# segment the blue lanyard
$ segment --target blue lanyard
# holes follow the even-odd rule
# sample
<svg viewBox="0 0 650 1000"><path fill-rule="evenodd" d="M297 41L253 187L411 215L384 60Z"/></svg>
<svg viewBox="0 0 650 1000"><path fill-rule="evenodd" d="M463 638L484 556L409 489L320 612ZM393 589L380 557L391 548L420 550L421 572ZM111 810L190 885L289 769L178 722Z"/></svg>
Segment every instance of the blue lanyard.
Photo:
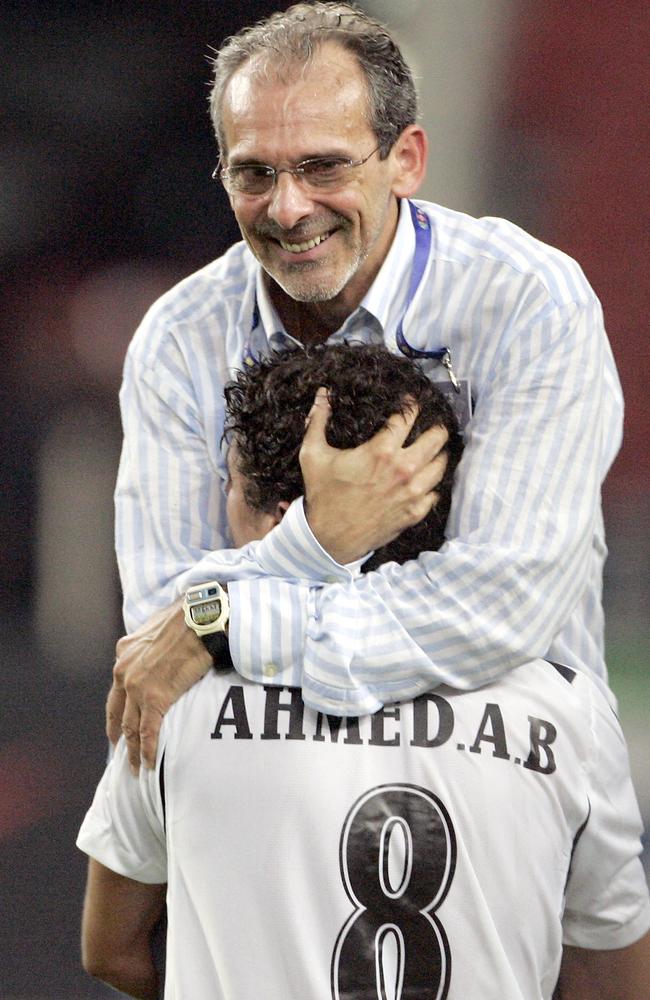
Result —
<svg viewBox="0 0 650 1000"><path fill-rule="evenodd" d="M415 249L405 307L398 325L395 337L397 347L402 354L414 360L431 359L441 363L446 370L455 391L460 393L460 385L452 367L450 347L445 346L433 351L424 351L412 347L406 339L403 330L404 319L420 285L429 257L432 238L430 221L427 215L411 201L408 202L415 234ZM243 351L243 365L250 366L256 362L252 351L250 336ZM255 298L252 318L251 337L260 320L258 304Z"/></svg>
<svg viewBox="0 0 650 1000"><path fill-rule="evenodd" d="M460 392L460 384L453 370L450 350L447 346L431 351L420 350L411 346L406 339L403 330L403 321L419 287L429 258L432 237L430 221L427 215L411 201L408 201L415 233L415 239L416 243L406 305L398 326L395 337L397 346L401 353L414 360L429 359L437 361L443 365L456 392Z"/></svg>

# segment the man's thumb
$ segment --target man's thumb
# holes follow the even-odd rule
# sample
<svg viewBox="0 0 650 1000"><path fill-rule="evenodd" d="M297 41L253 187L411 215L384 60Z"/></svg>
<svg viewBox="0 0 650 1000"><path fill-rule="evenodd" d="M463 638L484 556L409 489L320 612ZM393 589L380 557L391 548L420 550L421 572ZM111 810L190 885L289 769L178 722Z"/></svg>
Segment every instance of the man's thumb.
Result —
<svg viewBox="0 0 650 1000"><path fill-rule="evenodd" d="M328 396L328 390L324 387L320 387L316 393L314 401L305 421L305 429L304 442L313 442L325 440L325 429L331 414L331 409Z"/></svg>

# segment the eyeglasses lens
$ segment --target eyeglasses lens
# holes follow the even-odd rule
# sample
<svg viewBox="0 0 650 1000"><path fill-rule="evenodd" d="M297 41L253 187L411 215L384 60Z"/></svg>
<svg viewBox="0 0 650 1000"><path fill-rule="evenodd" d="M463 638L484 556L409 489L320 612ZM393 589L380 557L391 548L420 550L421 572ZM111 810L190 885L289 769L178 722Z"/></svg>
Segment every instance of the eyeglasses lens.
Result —
<svg viewBox="0 0 650 1000"><path fill-rule="evenodd" d="M277 175L283 172L290 173L308 187L315 189L331 188L345 183L349 173L349 168L355 164L346 159L322 158L305 161L293 168L283 168L277 171L267 165L237 165L224 172L224 179L230 190L252 195L260 195L268 193L273 186Z"/></svg>

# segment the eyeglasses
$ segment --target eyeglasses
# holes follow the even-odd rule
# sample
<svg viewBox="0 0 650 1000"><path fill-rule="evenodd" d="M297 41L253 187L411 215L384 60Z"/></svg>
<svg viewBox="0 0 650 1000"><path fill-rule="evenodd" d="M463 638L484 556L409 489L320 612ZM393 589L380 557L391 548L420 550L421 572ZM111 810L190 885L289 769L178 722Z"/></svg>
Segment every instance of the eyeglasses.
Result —
<svg viewBox="0 0 650 1000"><path fill-rule="evenodd" d="M267 194L271 191L281 173L285 171L300 180L308 189L319 190L333 190L343 186L347 183L351 170L364 164L379 150L379 145L362 159L354 160L344 157L333 156L312 158L302 161L290 168L275 168L267 164L251 163L244 163L221 169L218 165L212 175L213 179L220 179L229 193L241 193L252 196L259 196Z"/></svg>

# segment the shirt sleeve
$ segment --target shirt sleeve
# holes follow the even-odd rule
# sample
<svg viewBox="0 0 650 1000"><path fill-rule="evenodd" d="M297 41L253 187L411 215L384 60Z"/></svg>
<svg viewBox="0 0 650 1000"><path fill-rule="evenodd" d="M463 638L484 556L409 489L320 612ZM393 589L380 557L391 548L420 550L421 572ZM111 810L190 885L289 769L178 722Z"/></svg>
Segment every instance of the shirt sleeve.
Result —
<svg viewBox="0 0 650 1000"><path fill-rule="evenodd" d="M96 791L93 802L83 821L77 840L77 847L112 871L137 881L152 884L164 884L167 880L167 862L163 810L159 786L160 754L157 769L141 768L138 777L133 776L129 768L125 741L121 738Z"/></svg>
<svg viewBox="0 0 650 1000"><path fill-rule="evenodd" d="M490 375L479 396L455 484L446 545L400 567L391 563L374 572L316 589L283 591L285 599L266 609L263 627L246 644L246 659L234 659L240 672L256 681L295 684L295 664L284 658L274 636L304 627L302 654L302 687L306 704L329 714L371 713L387 702L408 699L443 682L460 689L476 688L530 659L547 654L554 637L570 618L595 567L593 548L600 516L600 483L618 445L618 426L605 426L616 390L607 385L606 344L599 302L591 295L586 302L523 304L496 348ZM312 573L327 576L326 560L298 512L296 518L276 531L274 545L283 546L288 561L292 551L307 544ZM268 580L237 583L235 600L248 610L260 606ZM284 645L287 655L295 655L298 643ZM286 565L277 557L276 573Z"/></svg>
<svg viewBox="0 0 650 1000"><path fill-rule="evenodd" d="M201 562L212 552L228 545L223 491L225 471L219 466L219 442L223 424L223 413L201 413L202 393L195 383L200 374L192 374L180 337L165 329L164 318L154 314L146 318L127 352L120 398L124 437L116 488L116 548L124 598L124 618L127 631L135 629L157 611L171 604L181 592L186 575L196 566L199 580L214 578L201 573Z"/></svg>
<svg viewBox="0 0 650 1000"><path fill-rule="evenodd" d="M595 690L592 705L589 799L589 814L584 828L578 832L570 867L563 920L563 944L581 948L606 950L626 947L640 939L650 927L650 897L640 856L641 848L642 822L632 783L625 740L615 715L604 698Z"/></svg>
<svg viewBox="0 0 650 1000"><path fill-rule="evenodd" d="M116 548L124 597L124 618L127 631L132 631L183 593L190 585L210 579L226 582L265 576L281 576L316 583L341 579L348 580L358 576L363 559L345 568L334 562L317 544L318 558L300 557L295 529L292 533L293 552L275 546L271 536L264 542L264 560L257 559L255 542L240 550L229 548L224 491L226 472L221 448L223 427L223 380L219 371L209 373L216 381L208 393L202 385L206 376L182 336L164 328L163 320L154 313L143 324L127 354L120 398L124 438L116 489Z"/></svg>

